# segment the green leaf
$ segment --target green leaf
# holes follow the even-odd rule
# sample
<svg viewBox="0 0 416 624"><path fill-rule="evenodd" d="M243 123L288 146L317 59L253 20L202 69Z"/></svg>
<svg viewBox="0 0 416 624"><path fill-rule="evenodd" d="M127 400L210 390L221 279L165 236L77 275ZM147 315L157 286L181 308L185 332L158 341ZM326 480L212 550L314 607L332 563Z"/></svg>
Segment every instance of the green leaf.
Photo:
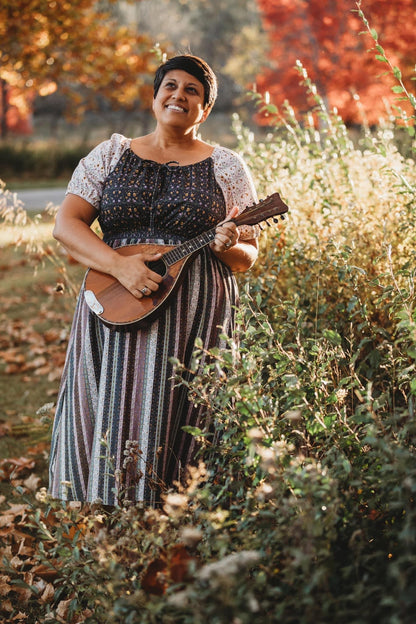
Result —
<svg viewBox="0 0 416 624"><path fill-rule="evenodd" d="M194 436L199 436L203 435L203 434L202 430L198 427L188 426L183 426L182 429L185 433L188 433Z"/></svg>
<svg viewBox="0 0 416 624"><path fill-rule="evenodd" d="M403 87L399 85L396 85L392 87L391 88L394 93L403 93L405 91Z"/></svg>
<svg viewBox="0 0 416 624"><path fill-rule="evenodd" d="M371 32L371 35L376 42L378 39L378 34L377 32L373 27L370 32Z"/></svg>
<svg viewBox="0 0 416 624"><path fill-rule="evenodd" d="M383 56L379 55L375 55L375 58L380 61L383 62L387 63L388 62L386 58Z"/></svg>
<svg viewBox="0 0 416 624"><path fill-rule="evenodd" d="M269 104L265 106L265 110L269 113L272 114L276 114L278 113L278 109L276 105L272 104Z"/></svg>
<svg viewBox="0 0 416 624"><path fill-rule="evenodd" d="M324 337L332 344L336 345L340 345L342 341L341 337L337 331L329 329L324 329L323 332Z"/></svg>
<svg viewBox="0 0 416 624"><path fill-rule="evenodd" d="M399 80L403 79L402 78L402 74L400 69L396 66L394 66L393 69L393 73L395 77Z"/></svg>

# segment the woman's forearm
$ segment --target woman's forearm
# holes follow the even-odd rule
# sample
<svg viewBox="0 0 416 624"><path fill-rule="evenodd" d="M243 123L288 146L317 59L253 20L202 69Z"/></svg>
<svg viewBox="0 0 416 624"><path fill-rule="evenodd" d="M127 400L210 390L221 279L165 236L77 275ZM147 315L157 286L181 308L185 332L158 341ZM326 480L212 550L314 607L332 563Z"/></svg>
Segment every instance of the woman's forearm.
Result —
<svg viewBox="0 0 416 624"><path fill-rule="evenodd" d="M111 274L119 255L96 235L86 223L75 219L65 219L61 228L57 222L54 230L53 235L65 248L72 257L86 267L90 267L103 272Z"/></svg>
<svg viewBox="0 0 416 624"><path fill-rule="evenodd" d="M244 272L251 268L255 262L258 256L258 246L257 241L253 239L254 240L240 241L230 249L220 252L212 252L234 272Z"/></svg>
<svg viewBox="0 0 416 624"><path fill-rule="evenodd" d="M144 297L143 289L147 288L151 292L157 290L162 279L160 275L151 270L146 262L152 260L157 260L161 255L144 251L130 256L125 256L120 254L105 243L95 234L91 228L97 214L93 206L84 200L72 196L64 200L56 219L54 231L55 238L62 243L69 253L78 261L86 266L110 275L114 277L137 298Z"/></svg>
<svg viewBox="0 0 416 624"><path fill-rule="evenodd" d="M53 235L65 248L74 259L84 265L106 273L112 274L118 262L119 254L100 239L91 228L97 214L96 210L87 202L81 198L68 194L60 208L56 217Z"/></svg>

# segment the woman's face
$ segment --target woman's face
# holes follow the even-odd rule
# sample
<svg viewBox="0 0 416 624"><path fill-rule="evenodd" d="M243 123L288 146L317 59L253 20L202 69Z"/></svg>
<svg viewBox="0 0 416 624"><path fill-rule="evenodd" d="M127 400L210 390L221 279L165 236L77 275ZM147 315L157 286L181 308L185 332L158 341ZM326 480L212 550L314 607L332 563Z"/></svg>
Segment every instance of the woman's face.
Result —
<svg viewBox="0 0 416 624"><path fill-rule="evenodd" d="M158 122L170 125L185 128L191 128L197 126L205 120L209 113L209 109L204 108L204 87L202 83L190 74L182 70L172 70L167 72L160 86L157 94L153 101L153 111Z"/></svg>

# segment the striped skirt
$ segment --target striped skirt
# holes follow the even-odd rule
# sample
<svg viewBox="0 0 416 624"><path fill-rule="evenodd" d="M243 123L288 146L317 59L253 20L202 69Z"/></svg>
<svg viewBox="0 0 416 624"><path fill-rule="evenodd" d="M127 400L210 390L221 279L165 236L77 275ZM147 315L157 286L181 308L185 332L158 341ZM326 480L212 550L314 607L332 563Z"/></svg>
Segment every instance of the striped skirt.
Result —
<svg viewBox="0 0 416 624"><path fill-rule="evenodd" d="M55 415L50 456L50 494L60 500L95 502L112 505L128 500L154 506L158 504L161 492L181 477L195 455L197 447L194 437L182 430L185 425L203 428L207 425L204 409L188 400L186 387L175 380L173 358L190 368L195 339L199 337L206 349L221 345L221 334L231 335L234 327L234 309L237 299L236 283L229 269L212 254L208 248L204 248L188 268L182 284L156 320L144 329L129 331L115 331L104 325L85 303L82 289L76 308Z"/></svg>

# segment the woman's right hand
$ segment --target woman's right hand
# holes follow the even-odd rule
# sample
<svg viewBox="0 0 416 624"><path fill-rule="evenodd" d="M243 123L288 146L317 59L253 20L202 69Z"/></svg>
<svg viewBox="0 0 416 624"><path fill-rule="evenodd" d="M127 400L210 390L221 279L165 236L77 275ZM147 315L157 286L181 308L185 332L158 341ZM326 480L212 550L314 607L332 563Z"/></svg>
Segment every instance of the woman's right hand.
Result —
<svg viewBox="0 0 416 624"><path fill-rule="evenodd" d="M102 241L90 227L98 215L97 210L87 201L73 194L67 194L57 214L54 230L54 237L63 244L72 257L79 262L98 271L112 275L138 299L150 294L158 289L163 277L150 269L144 262L151 260L156 260L162 255L147 252L128 256L123 256Z"/></svg>
<svg viewBox="0 0 416 624"><path fill-rule="evenodd" d="M145 262L158 260L162 254L160 253L146 253L143 252L132 255L126 256L119 254L111 274L132 294L139 299L145 296L149 296L153 292L157 291L162 280L162 276L150 269Z"/></svg>

